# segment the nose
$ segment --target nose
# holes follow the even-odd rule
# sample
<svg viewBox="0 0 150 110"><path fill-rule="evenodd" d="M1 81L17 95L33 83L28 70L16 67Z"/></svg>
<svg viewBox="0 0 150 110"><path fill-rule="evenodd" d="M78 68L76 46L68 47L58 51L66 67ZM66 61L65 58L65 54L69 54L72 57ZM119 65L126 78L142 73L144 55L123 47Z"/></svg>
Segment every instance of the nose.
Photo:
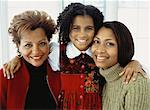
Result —
<svg viewBox="0 0 150 110"><path fill-rule="evenodd" d="M102 45L98 45L96 51L97 49L97 52L101 53L105 53L106 51L105 47Z"/></svg>
<svg viewBox="0 0 150 110"><path fill-rule="evenodd" d="M87 35L84 29L81 29L80 33L80 37L84 37L87 36Z"/></svg>
<svg viewBox="0 0 150 110"><path fill-rule="evenodd" d="M34 55L38 55L40 52L40 48L36 45L34 45L32 49L32 54Z"/></svg>

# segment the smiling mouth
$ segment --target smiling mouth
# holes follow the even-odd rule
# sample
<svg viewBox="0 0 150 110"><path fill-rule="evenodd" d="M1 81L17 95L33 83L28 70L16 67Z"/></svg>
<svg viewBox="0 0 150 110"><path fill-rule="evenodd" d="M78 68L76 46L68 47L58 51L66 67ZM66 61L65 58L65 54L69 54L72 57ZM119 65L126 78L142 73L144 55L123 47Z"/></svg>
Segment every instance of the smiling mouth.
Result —
<svg viewBox="0 0 150 110"><path fill-rule="evenodd" d="M109 58L106 56L96 56L96 61L99 62L103 62Z"/></svg>
<svg viewBox="0 0 150 110"><path fill-rule="evenodd" d="M77 39L76 41L80 44L86 44L87 40L85 40Z"/></svg>
<svg viewBox="0 0 150 110"><path fill-rule="evenodd" d="M41 58L41 56L32 56L34 57L29 57L32 58L34 60L40 60Z"/></svg>

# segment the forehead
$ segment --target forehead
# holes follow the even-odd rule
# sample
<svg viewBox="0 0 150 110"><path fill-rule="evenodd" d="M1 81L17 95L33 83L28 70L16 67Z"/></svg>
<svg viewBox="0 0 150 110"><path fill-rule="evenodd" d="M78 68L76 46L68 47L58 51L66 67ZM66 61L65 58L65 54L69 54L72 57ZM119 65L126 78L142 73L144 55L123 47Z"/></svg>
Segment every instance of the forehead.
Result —
<svg viewBox="0 0 150 110"><path fill-rule="evenodd" d="M107 38L112 39L116 39L116 38L113 32L110 28L102 27L102 29L101 27L96 35L96 37L102 39L102 38L105 39L109 39Z"/></svg>
<svg viewBox="0 0 150 110"><path fill-rule="evenodd" d="M42 28L38 28L34 30L27 30L21 33L21 40L25 40L34 41L39 41L39 40L47 38L45 34L45 32Z"/></svg>
<svg viewBox="0 0 150 110"><path fill-rule="evenodd" d="M85 16L79 15L75 17L73 21L73 25L94 25L94 23L92 17L91 17L88 15L83 15Z"/></svg>

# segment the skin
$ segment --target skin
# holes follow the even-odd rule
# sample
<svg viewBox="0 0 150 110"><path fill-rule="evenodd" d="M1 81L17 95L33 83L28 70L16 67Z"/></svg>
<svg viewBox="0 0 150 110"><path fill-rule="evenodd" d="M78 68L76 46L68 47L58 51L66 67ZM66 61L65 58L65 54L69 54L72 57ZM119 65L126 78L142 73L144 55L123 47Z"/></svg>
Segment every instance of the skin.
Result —
<svg viewBox="0 0 150 110"><path fill-rule="evenodd" d="M73 44L81 51L85 51L88 48L94 37L94 32L95 32L93 19L89 16L86 15L84 16L79 15L75 17L73 22L70 28L70 39ZM127 84L129 81L131 77L135 80L138 72L142 73L144 77L144 71L141 69L140 64L138 61L134 61L132 62L131 62L125 67L123 72L119 74L124 76L124 80L123 81ZM3 65L4 77L7 77L7 79L14 78L14 74L19 68L21 64L18 62L20 62L19 58L15 57L15 58L11 60L8 64Z"/></svg>
<svg viewBox="0 0 150 110"><path fill-rule="evenodd" d="M118 62L118 47L116 39L111 29L103 27L102 27L98 32L94 39L93 44L91 50L92 50L93 58L97 66L100 68L106 69L114 65Z"/></svg>
<svg viewBox="0 0 150 110"><path fill-rule="evenodd" d="M75 46L77 48L81 51L85 51L89 46L93 39L95 30L94 29L94 24L93 20L90 16L84 15L86 16L76 16L71 27L70 33L70 37L69 35L71 41Z"/></svg>
<svg viewBox="0 0 150 110"><path fill-rule="evenodd" d="M21 53L24 59L29 63L36 67L38 67L42 65L47 58L47 57L49 53L49 49L48 40L43 29L42 28L38 28L34 30L33 31L29 30L26 31L21 34L21 38L20 43L18 46L19 50Z"/></svg>

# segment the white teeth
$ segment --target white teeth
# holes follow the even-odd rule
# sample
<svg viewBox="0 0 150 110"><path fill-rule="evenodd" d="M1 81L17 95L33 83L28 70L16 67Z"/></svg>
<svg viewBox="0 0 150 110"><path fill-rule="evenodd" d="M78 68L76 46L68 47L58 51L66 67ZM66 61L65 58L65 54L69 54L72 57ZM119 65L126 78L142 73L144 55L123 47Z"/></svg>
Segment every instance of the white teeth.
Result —
<svg viewBox="0 0 150 110"><path fill-rule="evenodd" d="M107 58L105 57L99 57L99 56L96 58L102 60Z"/></svg>
<svg viewBox="0 0 150 110"><path fill-rule="evenodd" d="M105 56L101 56L99 55L96 57L98 59L96 60L100 62L106 60L108 58Z"/></svg>
<svg viewBox="0 0 150 110"><path fill-rule="evenodd" d="M87 41L85 40L78 39L78 42L83 43L85 43Z"/></svg>
<svg viewBox="0 0 150 110"><path fill-rule="evenodd" d="M30 57L35 60L39 60L41 57L37 56L39 57Z"/></svg>

